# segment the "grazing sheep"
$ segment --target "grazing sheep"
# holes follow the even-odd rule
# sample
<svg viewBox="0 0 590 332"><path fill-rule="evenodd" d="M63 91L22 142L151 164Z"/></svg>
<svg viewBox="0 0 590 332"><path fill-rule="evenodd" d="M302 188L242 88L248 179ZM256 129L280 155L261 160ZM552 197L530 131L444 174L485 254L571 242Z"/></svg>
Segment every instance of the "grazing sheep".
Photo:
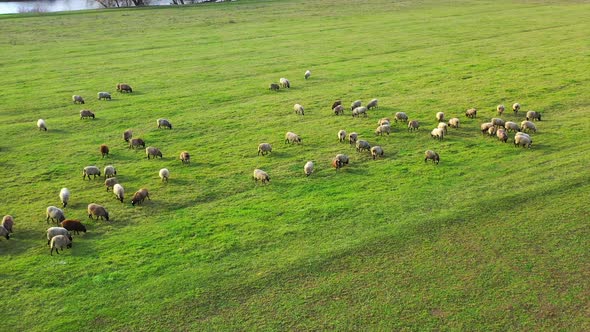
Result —
<svg viewBox="0 0 590 332"><path fill-rule="evenodd" d="M502 104L501 104L497 106L497 113L499 116L503 116L502 115L505 110L505 106Z"/></svg>
<svg viewBox="0 0 590 332"><path fill-rule="evenodd" d="M161 179L161 181L165 181L167 182L170 175L169 170L166 168L162 168L159 172L159 176Z"/></svg>
<svg viewBox="0 0 590 332"><path fill-rule="evenodd" d="M514 122L508 121L506 122L505 123L504 127L508 132L512 131L516 132L520 132L520 128L518 124Z"/></svg>
<svg viewBox="0 0 590 332"><path fill-rule="evenodd" d="M433 163L439 164L440 160L439 154L437 152L430 150L426 150L425 153L425 157L424 162L427 162L427 160L432 160Z"/></svg>
<svg viewBox="0 0 590 332"><path fill-rule="evenodd" d="M480 129L482 133L482 135L485 135L488 131L489 128L494 126L492 122L488 122L480 125Z"/></svg>
<svg viewBox="0 0 590 332"><path fill-rule="evenodd" d="M141 146L141 147L145 148L145 143L143 139L139 138L134 138L132 139L131 139L129 144L129 148L137 148Z"/></svg>
<svg viewBox="0 0 590 332"><path fill-rule="evenodd" d="M336 100L332 105L331 109L333 109L337 106L342 105L342 103L340 99L338 100Z"/></svg>
<svg viewBox="0 0 590 332"><path fill-rule="evenodd" d="M343 115L344 111L344 109L343 105L338 105L333 108L333 111L336 116L337 115Z"/></svg>
<svg viewBox="0 0 590 332"><path fill-rule="evenodd" d="M519 110L520 110L521 107L519 103L514 103L512 107L513 109L514 114L517 115Z"/></svg>
<svg viewBox="0 0 590 332"><path fill-rule="evenodd" d="M61 227L71 232L75 232L75 234L79 234L79 232L87 233L86 232L87 230L85 226L78 220L67 219L61 222Z"/></svg>
<svg viewBox="0 0 590 332"><path fill-rule="evenodd" d="M358 117L362 114L365 117L367 117L367 107L362 106L355 108L352 112L352 117Z"/></svg>
<svg viewBox="0 0 590 332"><path fill-rule="evenodd" d="M106 221L109 221L109 214L107 210L102 206L94 203L90 203L87 208L88 216L91 220L94 215L96 218L96 220L101 219L101 220L106 219Z"/></svg>
<svg viewBox="0 0 590 332"><path fill-rule="evenodd" d="M62 206L65 208L67 205L69 201L70 197L70 191L66 188L62 188L60 191L59 196L62 203Z"/></svg>
<svg viewBox="0 0 590 332"><path fill-rule="evenodd" d="M295 113L297 114L304 115L304 109L302 105L298 104L294 104L293 108Z"/></svg>
<svg viewBox="0 0 590 332"><path fill-rule="evenodd" d="M89 118L95 119L95 115L92 111L85 109L80 111L80 119Z"/></svg>
<svg viewBox="0 0 590 332"><path fill-rule="evenodd" d="M134 206L137 204L142 204L146 197L149 200L151 200L149 196L149 193L147 189L146 188L142 188L136 192L135 193L131 201L132 205Z"/></svg>
<svg viewBox="0 0 590 332"><path fill-rule="evenodd" d="M108 192L110 188L114 187L114 185L118 183L118 180L116 178L112 177L113 178L107 178L104 183L106 187L106 191Z"/></svg>
<svg viewBox="0 0 590 332"><path fill-rule="evenodd" d="M505 123L505 121L503 119L499 118L492 118L490 122L495 126L499 128L500 127L504 127Z"/></svg>
<svg viewBox="0 0 590 332"><path fill-rule="evenodd" d="M60 209L54 206L48 206L46 210L46 222L49 223L49 219L58 223L66 219L63 210Z"/></svg>
<svg viewBox="0 0 590 332"><path fill-rule="evenodd" d="M527 111L526 116L526 120L536 120L541 121L541 114L540 112L532 111Z"/></svg>
<svg viewBox="0 0 590 332"><path fill-rule="evenodd" d="M1 226L5 228L6 229L8 233L13 233L13 229L14 221L13 217L10 215L5 215L2 220L2 222Z"/></svg>
<svg viewBox="0 0 590 332"><path fill-rule="evenodd" d="M103 144L101 146L100 144L99 150L103 159L106 155L108 158L109 150L109 149L107 145Z"/></svg>
<svg viewBox="0 0 590 332"><path fill-rule="evenodd" d="M77 95L73 95L72 98L73 103L76 104L85 104L85 102L83 98L81 97L83 96Z"/></svg>
<svg viewBox="0 0 590 332"><path fill-rule="evenodd" d="M104 170L103 170L105 178L115 177L113 176L117 175L117 173L116 168L112 165L109 165L105 166Z"/></svg>
<svg viewBox="0 0 590 332"><path fill-rule="evenodd" d="M64 248L71 248L72 244L72 243L71 239L63 235L57 235L52 238L51 241L50 248L51 246L50 253L51 257L54 249L55 249L56 253L59 254L59 250L64 250Z"/></svg>
<svg viewBox="0 0 590 332"><path fill-rule="evenodd" d="M339 130L338 132L338 136L339 142L344 142L346 137L346 131L344 130Z"/></svg>
<svg viewBox="0 0 590 332"><path fill-rule="evenodd" d="M253 173L253 178L257 184L258 181L261 181L263 185L264 184L270 181L270 178L268 174L264 171L259 169L255 169Z"/></svg>
<svg viewBox="0 0 590 332"><path fill-rule="evenodd" d="M343 166L342 162L341 161L337 159L333 159L331 165L332 167L336 169L336 171Z"/></svg>
<svg viewBox="0 0 590 332"><path fill-rule="evenodd" d="M381 158L384 154L384 153L383 149L379 146L372 146L370 150L373 160L374 160L378 157L376 156L381 156Z"/></svg>
<svg viewBox="0 0 590 332"><path fill-rule="evenodd" d="M356 108L361 106L361 100L358 100L354 101L351 105L351 111L355 109Z"/></svg>
<svg viewBox="0 0 590 332"><path fill-rule="evenodd" d="M444 121L444 113L442 112L437 112L436 115L436 119L439 123L440 122Z"/></svg>
<svg viewBox="0 0 590 332"><path fill-rule="evenodd" d="M446 135L448 131L448 127L447 123L441 122L440 122L437 127L443 130L444 134Z"/></svg>
<svg viewBox="0 0 590 332"><path fill-rule="evenodd" d="M304 78L307 80L311 75L311 71L309 70L307 70L304 75Z"/></svg>
<svg viewBox="0 0 590 332"><path fill-rule="evenodd" d="M497 128L495 126L491 126L493 127L488 128L487 133L489 136L493 136L496 135Z"/></svg>
<svg viewBox="0 0 590 332"><path fill-rule="evenodd" d="M408 131L412 131L416 130L416 132L419 128L419 122L416 120L412 120L408 122Z"/></svg>
<svg viewBox="0 0 590 332"><path fill-rule="evenodd" d="M505 130L501 128L496 131L496 135L500 141L504 142L505 143L507 142L508 136Z"/></svg>
<svg viewBox="0 0 590 332"><path fill-rule="evenodd" d="M71 235L69 231L66 228L62 227L51 227L49 228L48 228L46 233L47 235L47 245L49 245L52 238L59 235L65 236L69 238L71 241Z"/></svg>
<svg viewBox="0 0 590 332"><path fill-rule="evenodd" d="M133 133L132 135L132 130L129 129L127 130L123 133L123 139L126 141L124 142L129 142L131 140Z"/></svg>
<svg viewBox="0 0 590 332"><path fill-rule="evenodd" d="M389 118L381 118L378 122L379 127L380 125L384 125L385 124L390 125L391 123Z"/></svg>
<svg viewBox="0 0 590 332"><path fill-rule="evenodd" d="M306 175L307 176L311 175L314 169L314 163L312 161L308 161L304 166L304 172Z"/></svg>
<svg viewBox="0 0 590 332"><path fill-rule="evenodd" d="M272 147L270 143L260 143L258 147L258 151L257 155L261 155L262 154L263 156L271 152L272 152Z"/></svg>
<svg viewBox="0 0 590 332"><path fill-rule="evenodd" d="M395 122L402 121L400 122L407 123L408 121L408 117L406 113L404 112L396 112L394 119Z"/></svg>
<svg viewBox="0 0 590 332"><path fill-rule="evenodd" d="M280 87L285 88L290 88L290 81L288 79L284 78L280 78L279 81L279 83Z"/></svg>
<svg viewBox="0 0 590 332"><path fill-rule="evenodd" d="M154 147L147 147L146 150L147 159L150 159L150 156L154 157L152 158L155 159L159 156L162 160L163 157L161 152L158 148Z"/></svg>
<svg viewBox="0 0 590 332"><path fill-rule="evenodd" d="M436 139L443 140L444 136L444 130L440 128L434 128L431 132L431 137Z"/></svg>
<svg viewBox="0 0 590 332"><path fill-rule="evenodd" d="M8 230L7 230L2 226L0 226L0 236L5 237L8 241L10 238L9 234Z"/></svg>
<svg viewBox="0 0 590 332"><path fill-rule="evenodd" d="M98 100L111 100L111 94L107 92L97 92Z"/></svg>
<svg viewBox="0 0 590 332"><path fill-rule="evenodd" d="M375 133L377 135L381 135L382 137L383 133L386 133L389 137L389 135L391 132L391 126L388 124L382 124L376 128Z"/></svg>
<svg viewBox="0 0 590 332"><path fill-rule="evenodd" d="M94 179L96 179L96 176L101 176L101 172L99 168L95 166L85 166L83 170L83 181L87 176L90 181L90 175L94 176Z"/></svg>
<svg viewBox="0 0 590 332"><path fill-rule="evenodd" d="M362 150L370 151L371 146L370 145L367 141L363 140L358 140L356 143L356 150L359 152L364 151Z"/></svg>
<svg viewBox="0 0 590 332"><path fill-rule="evenodd" d="M373 99L366 105L368 106L366 106L368 110L372 109L373 108L378 108L378 99Z"/></svg>
<svg viewBox="0 0 590 332"><path fill-rule="evenodd" d="M190 164L190 155L188 151L183 151L182 153L181 151L179 158L183 164Z"/></svg>
<svg viewBox="0 0 590 332"><path fill-rule="evenodd" d="M349 163L349 159L348 155L342 154L337 154L335 158L336 159L341 163L341 166L348 165Z"/></svg>
<svg viewBox="0 0 590 332"><path fill-rule="evenodd" d="M125 92L132 93L132 87L130 85L123 83L118 83L116 87L117 91L122 93Z"/></svg>
<svg viewBox="0 0 590 332"><path fill-rule="evenodd" d="M357 142L358 134L355 132L353 132L348 135L349 139L349 144L352 145L356 143Z"/></svg>
<svg viewBox="0 0 590 332"><path fill-rule="evenodd" d="M448 124L451 127L455 128L459 128L460 122L459 118L455 118L457 117L449 119Z"/></svg>
<svg viewBox="0 0 590 332"><path fill-rule="evenodd" d="M477 109L473 108L466 110L465 115L466 117L471 118L476 118L477 116Z"/></svg>
<svg viewBox="0 0 590 332"><path fill-rule="evenodd" d="M535 134L537 130L537 129L534 123L530 121L525 120L521 122L520 126L521 132L530 131L532 130Z"/></svg>
<svg viewBox="0 0 590 332"><path fill-rule="evenodd" d="M47 131L47 127L46 122L42 119L38 119L37 123L37 128L38 126L39 130L42 130Z"/></svg>
<svg viewBox="0 0 590 332"><path fill-rule="evenodd" d="M124 200L124 189L119 183L115 184L113 188L113 192L116 198L121 201L122 204Z"/></svg>
<svg viewBox="0 0 590 332"><path fill-rule="evenodd" d="M301 143L302 141L299 135L296 134L292 132L287 132L285 135L285 143L292 143L290 144L297 143Z"/></svg>
<svg viewBox="0 0 590 332"><path fill-rule="evenodd" d="M529 149L532 143L532 140L529 135L516 134L514 138L514 145L515 147L522 146L523 148L528 147Z"/></svg>
<svg viewBox="0 0 590 332"><path fill-rule="evenodd" d="M159 118L158 120L157 118L157 124L158 128L164 127L170 129L172 129L172 126L168 119Z"/></svg>
<svg viewBox="0 0 590 332"><path fill-rule="evenodd" d="M269 90L275 91L279 91L280 87L279 84L273 83L272 82L269 86Z"/></svg>

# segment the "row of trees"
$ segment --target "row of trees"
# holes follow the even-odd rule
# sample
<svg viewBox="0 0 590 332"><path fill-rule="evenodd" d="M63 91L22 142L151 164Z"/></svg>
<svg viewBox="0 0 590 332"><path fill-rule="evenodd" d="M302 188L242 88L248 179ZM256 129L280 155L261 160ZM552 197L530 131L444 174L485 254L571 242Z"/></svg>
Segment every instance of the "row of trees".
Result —
<svg viewBox="0 0 590 332"><path fill-rule="evenodd" d="M122 7L143 6L147 6L152 4L152 0L93 0L95 1L105 8ZM170 0L170 5L180 5L200 3L211 2L215 2L215 0Z"/></svg>

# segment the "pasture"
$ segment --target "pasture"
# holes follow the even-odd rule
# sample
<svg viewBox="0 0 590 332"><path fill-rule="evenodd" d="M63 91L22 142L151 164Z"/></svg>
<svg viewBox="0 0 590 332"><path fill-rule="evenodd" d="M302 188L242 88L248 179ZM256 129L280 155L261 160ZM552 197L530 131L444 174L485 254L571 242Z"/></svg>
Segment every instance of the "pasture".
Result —
<svg viewBox="0 0 590 332"><path fill-rule="evenodd" d="M16 223L10 241L0 237L0 274L4 330L20 331L349 330L588 330L590 259L589 233L590 151L590 68L588 39L590 4L576 1L462 1L449 4L436 1L240 1L175 8L144 8L31 15L0 15L0 170L0 215L12 215ZM65 217L82 220L88 233L74 236L73 248L51 257L45 239L47 205L60 206L58 193L65 186L73 193ZM507 144L481 134L478 126L496 116L496 105L506 104L505 120L520 123L527 109L542 112L530 150L512 146L513 132ZM82 180L83 167L114 165L127 196L123 204L104 188L103 179ZM402 111L421 123L419 132L408 132L404 124L394 124L390 136L374 136L378 120ZM340 128L384 149L384 157L376 160L336 138ZM127 128L163 153L163 159L147 159L144 151L128 149L121 136ZM461 120L441 142L430 138L437 111ZM352 118L349 105L356 99L366 102L378 97L380 107L368 111L368 117ZM89 220L85 209L90 202L106 206L111 221ZM149 188L151 200L132 207L131 195L141 188ZM329 165L337 153L350 155L350 164L335 172ZM267 171L272 179L268 185L255 184L251 173L256 167ZM291 80L291 89L267 90L282 76ZM329 108L336 99L342 99L346 114L336 117ZM441 164L424 163L427 148L439 152ZM287 130L301 135L302 144L284 144ZM272 143L273 151L264 157L256 154L260 142ZM302 166L309 160L315 161L315 173L306 178ZM115 84L130 83L134 93L117 93ZM174 129L157 129L157 118L169 119ZM163 167L170 169L169 183L162 183L157 173ZM182 165L178 155L185 150L191 153L191 165ZM79 119L82 108L94 111L96 119ZM98 91L110 91L113 100L97 100ZM478 108L477 119L465 118L465 109ZM304 117L293 112L296 102L306 107ZM45 119L49 131L38 131L37 119ZM73 94L85 97L85 105L71 103ZM109 157L101 158L100 144L109 145ZM515 101L523 106L518 116L510 110Z"/></svg>

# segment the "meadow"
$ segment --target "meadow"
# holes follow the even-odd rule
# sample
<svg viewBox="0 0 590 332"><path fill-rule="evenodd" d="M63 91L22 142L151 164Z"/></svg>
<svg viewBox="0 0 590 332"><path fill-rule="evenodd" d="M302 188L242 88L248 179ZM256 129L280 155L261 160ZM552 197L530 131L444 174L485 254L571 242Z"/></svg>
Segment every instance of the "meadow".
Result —
<svg viewBox="0 0 590 332"><path fill-rule="evenodd" d="M221 4L0 16L0 170L0 215L14 215L16 229L10 240L0 238L0 290L3 312L2 331L43 331L360 330L533 330L588 331L590 308L589 201L590 185L590 83L589 4L582 1L284 1L241 0ZM509 107L515 102L543 114L530 149L517 148L494 138L482 136L478 126L495 116L498 103L508 107L502 118L520 123L525 113L513 114ZM51 257L46 242L45 207L60 204L58 194L63 186L73 193L65 215L87 224L88 233L74 236L73 248ZM97 180L82 180L82 167L114 165L128 198L122 204ZM338 98L347 106L357 98L365 102L378 97L380 106L364 118L333 115L330 106ZM419 132L408 132L403 124L394 124L391 136L374 136L377 120L401 111L422 123ZM337 130L357 131L362 139L383 147L386 156L377 160L337 140ZM147 160L143 151L130 150L121 137L126 128L163 151L163 159ZM461 120L461 128L451 130L441 143L429 137L439 111ZM89 203L105 205L112 221L90 221L85 210ZM135 207L129 203L134 190L148 187L152 200ZM351 163L337 172L329 164L338 152L350 155ZM251 176L256 167L270 173L270 185L256 185ZM289 78L293 87L274 92L267 87L281 77ZM425 149L437 150L441 157L440 165L423 162ZM287 130L301 135L302 145L283 144ZM272 154L258 157L256 147L263 141L273 144ZM157 171L165 166L171 172L170 182L162 184ZM157 129L156 118L169 118L174 129ZM192 164L183 166L177 157L184 150L191 152ZM117 82L130 83L134 93L116 93ZM306 178L302 165L313 159L316 172ZM92 109L97 119L80 120L79 110ZM112 101L98 101L97 91L111 91ZM102 160L98 145L108 144L111 156ZM72 94L84 95L86 105L72 104ZM295 102L305 106L304 117L292 113ZM465 109L478 108L477 119L465 118ZM34 123L45 118L49 131L41 132ZM302 76L307 69L313 73L307 81Z"/></svg>

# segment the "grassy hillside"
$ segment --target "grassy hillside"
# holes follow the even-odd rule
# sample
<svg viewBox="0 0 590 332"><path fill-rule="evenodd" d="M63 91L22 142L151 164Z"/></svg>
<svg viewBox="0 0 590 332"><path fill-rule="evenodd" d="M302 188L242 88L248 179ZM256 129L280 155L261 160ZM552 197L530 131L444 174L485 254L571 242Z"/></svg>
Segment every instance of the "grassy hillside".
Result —
<svg viewBox="0 0 590 332"><path fill-rule="evenodd" d="M521 1L405 2L379 1L240 1L179 8L153 8L23 16L0 15L0 170L0 213L15 217L15 232L10 240L0 239L0 292L3 296L3 328L15 331L158 330L589 330L589 244L590 82L589 5L582 2ZM479 125L496 115L495 105L516 103L544 114L529 150L506 144L479 134ZM45 208L59 203L58 193L65 186L73 193L65 216L83 221L90 231L74 238L74 247L51 257L45 239ZM103 180L82 180L82 167L114 165L127 195L124 205L104 189ZM377 97L381 106L362 119L333 115L329 106L340 98L346 106L358 98L365 103ZM423 124L416 134L397 123L391 136L375 137L376 121L401 111ZM385 157L375 161L336 139L341 128L385 149ZM128 150L121 133L127 129L163 151L163 160L147 160L143 151ZM463 122L440 143L429 137L438 111ZM85 207L93 201L109 209L112 221L89 221ZM135 208L129 203L132 193L148 187L152 200ZM336 173L329 165L336 153L348 153L352 162ZM256 185L251 178L254 168L265 169L272 178L270 185ZM274 93L266 88L281 77L290 78L293 87ZM425 149L437 150L442 157L439 166L422 161ZM301 134L302 145L283 144L287 130ZM273 143L273 153L263 157L255 154L258 143ZM194 157L190 166L181 165L177 155L185 149ZM133 85L133 94L116 93L117 81ZM156 118L169 118L175 129L157 129ZM161 183L157 171L165 166L171 173L170 183ZM317 171L305 178L302 165L313 159ZM79 120L80 109L94 110L96 120ZM519 123L525 116L508 110L502 118ZM96 101L97 91L113 92L113 101ZM108 144L112 155L101 160L98 145ZM34 125L39 118L45 119L50 130L41 133ZM477 119L466 119L464 111L475 106L479 111ZM305 106L305 117L293 114L293 103ZM73 105L72 94L85 96L86 105ZM309 81L302 78L307 68L313 73Z"/></svg>

